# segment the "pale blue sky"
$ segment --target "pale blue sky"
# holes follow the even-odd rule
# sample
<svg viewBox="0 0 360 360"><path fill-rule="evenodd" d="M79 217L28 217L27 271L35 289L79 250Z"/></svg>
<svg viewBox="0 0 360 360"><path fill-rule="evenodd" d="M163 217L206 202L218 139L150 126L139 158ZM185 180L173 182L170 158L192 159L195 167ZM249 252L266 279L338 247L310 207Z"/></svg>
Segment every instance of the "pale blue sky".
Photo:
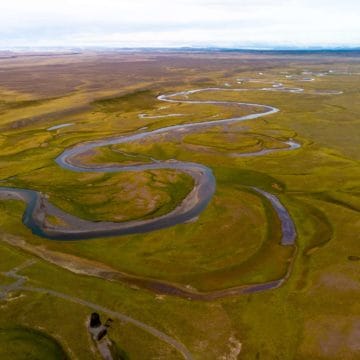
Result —
<svg viewBox="0 0 360 360"><path fill-rule="evenodd" d="M297 46L301 47L314 46L360 46L360 0L165 0L0 0L0 48L52 46L112 46L123 47L150 46L154 47L183 46L219 46L228 47Z"/></svg>

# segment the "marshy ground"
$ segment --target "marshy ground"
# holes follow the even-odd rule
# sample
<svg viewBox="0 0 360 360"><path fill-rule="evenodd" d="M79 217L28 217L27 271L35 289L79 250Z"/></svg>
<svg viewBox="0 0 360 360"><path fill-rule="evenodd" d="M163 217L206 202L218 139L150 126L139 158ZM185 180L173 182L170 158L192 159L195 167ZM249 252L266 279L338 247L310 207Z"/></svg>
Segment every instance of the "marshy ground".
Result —
<svg viewBox="0 0 360 360"><path fill-rule="evenodd" d="M360 62L357 54L309 54L305 55L225 53L157 53L84 53L53 56L19 56L0 59L0 174L2 187L23 188L40 192L50 202L65 212L85 220L118 222L154 219L177 208L195 185L188 173L172 169L118 172L74 172L60 167L54 160L65 150L86 142L151 131L169 126L241 117L262 112L262 104L281 110L268 116L243 121L169 131L135 141L98 147L78 155L76 162L90 165L133 166L161 161L193 162L209 167L216 178L216 191L205 210L192 221L147 233L82 240L54 241L35 235L21 221L26 204L16 199L0 199L0 273L0 329L5 344L22 332L24 341L18 344L19 358L34 346L29 339L38 337L44 344L44 356L58 358L63 351L67 357L81 359L100 358L84 326L92 304L108 311L126 315L169 336L170 342L125 319L115 321L110 333L111 339L132 359L176 359L188 356L195 359L343 359L355 359L360 356L359 275L358 246L360 229L359 98ZM150 279L178 286L191 292L200 291L204 293L269 282L286 279L275 289L203 301L174 296L147 285ZM254 188L276 196L289 213L296 229L296 246L281 246L282 227L277 212L268 200ZM37 259L36 263L17 271L27 281L19 287L10 288L13 281L7 274L29 259ZM67 227L66 219L49 215L44 221L55 227ZM158 101L158 95L179 93L172 102ZM135 277L139 282L127 282L124 274ZM30 292L26 287L45 290ZM187 93L191 89L208 90Z"/></svg>

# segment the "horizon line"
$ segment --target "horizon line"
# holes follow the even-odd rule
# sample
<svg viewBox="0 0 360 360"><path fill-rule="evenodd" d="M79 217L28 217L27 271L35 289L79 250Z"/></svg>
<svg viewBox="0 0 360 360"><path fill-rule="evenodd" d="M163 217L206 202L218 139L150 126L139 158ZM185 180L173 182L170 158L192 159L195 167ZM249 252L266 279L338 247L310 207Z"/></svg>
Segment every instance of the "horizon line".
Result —
<svg viewBox="0 0 360 360"><path fill-rule="evenodd" d="M158 51L217 51L269 51L267 52L276 51L360 51L360 45L343 45L325 46L320 45L298 46L281 45L275 46L268 45L260 46L217 46L213 45L195 46L191 45L181 46L171 46L167 45L161 46L134 46L88 45L70 46L64 45L42 46L34 46L27 45L23 46L12 46L0 47L0 51L15 51L60 50L93 50L134 51L138 50L143 51L149 50Z"/></svg>

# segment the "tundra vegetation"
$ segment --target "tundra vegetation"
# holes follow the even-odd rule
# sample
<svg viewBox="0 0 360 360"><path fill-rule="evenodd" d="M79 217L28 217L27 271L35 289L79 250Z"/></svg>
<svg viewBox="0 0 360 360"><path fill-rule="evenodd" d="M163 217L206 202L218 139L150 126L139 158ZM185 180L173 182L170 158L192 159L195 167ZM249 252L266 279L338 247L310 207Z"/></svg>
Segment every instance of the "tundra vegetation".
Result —
<svg viewBox="0 0 360 360"><path fill-rule="evenodd" d="M86 321L92 309L77 298L131 317L160 331L183 345L195 359L356 359L360 357L359 244L360 239L359 96L360 66L358 53L307 54L183 53L82 53L70 55L18 56L0 59L0 186L30 189L45 193L50 202L66 212L91 221L135 221L155 218L173 211L193 189L194 181L187 173L169 169L117 172L74 172L62 168L53 160L66 149L84 142L154 130L169 126L238 117L262 111L260 107L245 104L269 105L280 109L277 113L256 119L159 134L128 143L99 147L81 155L80 162L93 166L101 164L129 165L176 160L199 163L211 168L216 180L216 192L205 210L193 221L146 233L81 240L54 241L34 235L22 222L25 205L21 200L0 197L0 358L25 359L30 352L35 359L101 359L86 329ZM108 334L125 359L182 359L182 354L174 346L133 323L115 320ZM111 272L125 273L143 280L155 279L187 289L206 293L252 284L261 284L284 278L284 283L278 288L204 301L163 294L106 276ZM254 187L277 196L294 221L297 235L295 246L281 246L281 224L273 207ZM176 97L185 100L217 100L219 104L167 102L156 100L159 95L206 88L210 90ZM47 216L49 224L62 225L62 218ZM12 271L24 279L24 285L11 287L17 280ZM37 260L32 265L15 270L28 260ZM289 151L288 140L301 146ZM222 91L218 89L248 89L241 91ZM300 92L284 91L302 87Z"/></svg>

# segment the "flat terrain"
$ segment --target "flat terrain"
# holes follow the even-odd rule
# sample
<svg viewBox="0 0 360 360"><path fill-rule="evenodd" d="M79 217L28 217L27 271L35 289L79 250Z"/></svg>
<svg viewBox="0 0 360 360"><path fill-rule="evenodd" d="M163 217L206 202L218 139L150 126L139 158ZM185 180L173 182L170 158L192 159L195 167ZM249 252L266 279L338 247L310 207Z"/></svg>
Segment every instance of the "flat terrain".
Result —
<svg viewBox="0 0 360 360"><path fill-rule="evenodd" d="M113 319L109 337L123 359L358 359L360 355L360 294L359 277L360 255L360 155L360 58L358 53L263 53L81 52L58 54L8 54L0 59L0 356L4 359L25 359L30 352L38 359L102 359L86 328L86 321L93 310ZM128 233L122 229L129 227L134 230Z"/></svg>

